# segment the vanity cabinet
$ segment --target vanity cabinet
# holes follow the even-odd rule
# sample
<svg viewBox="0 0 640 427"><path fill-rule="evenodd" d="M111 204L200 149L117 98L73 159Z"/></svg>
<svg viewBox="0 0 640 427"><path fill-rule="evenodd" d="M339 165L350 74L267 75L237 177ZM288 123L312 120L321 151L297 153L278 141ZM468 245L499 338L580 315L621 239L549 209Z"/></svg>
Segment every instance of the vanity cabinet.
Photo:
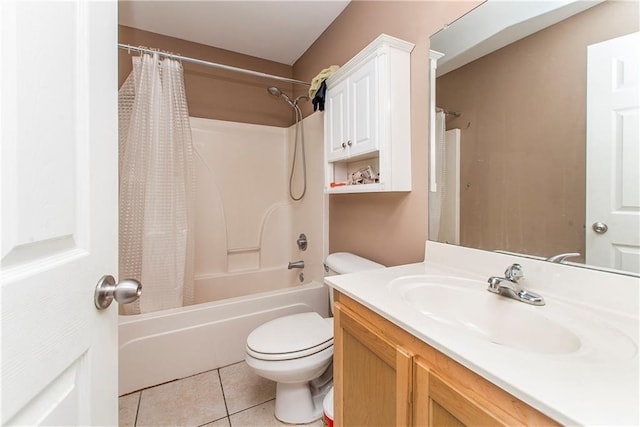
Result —
<svg viewBox="0 0 640 427"><path fill-rule="evenodd" d="M345 295L335 291L334 382L334 409L336 426L448 426L483 425L489 426L530 425L555 426L556 422L407 332L398 327Z"/></svg>
<svg viewBox="0 0 640 427"><path fill-rule="evenodd" d="M415 45L383 34L328 78L325 102L324 127L325 142L326 192L331 193L385 191L411 191L411 139L410 116L410 53ZM378 183L343 186L331 186L332 183L346 183L352 173L367 166L380 175Z"/></svg>
<svg viewBox="0 0 640 427"><path fill-rule="evenodd" d="M341 350L340 357L334 357L334 382L337 370L341 373L341 389L334 388L334 408L336 419L341 421L340 426L408 426L411 418L410 413L411 373L413 360L410 352L388 339L378 331L341 308L337 305L338 310L334 312L334 320L338 325L334 337L334 351Z"/></svg>

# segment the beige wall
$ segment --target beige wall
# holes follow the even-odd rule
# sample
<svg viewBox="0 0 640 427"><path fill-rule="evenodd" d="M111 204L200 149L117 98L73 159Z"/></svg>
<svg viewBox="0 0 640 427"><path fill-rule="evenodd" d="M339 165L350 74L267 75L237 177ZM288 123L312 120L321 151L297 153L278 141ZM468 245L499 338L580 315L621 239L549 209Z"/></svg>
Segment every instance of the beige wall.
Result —
<svg viewBox="0 0 640 427"><path fill-rule="evenodd" d="M291 125L294 121L293 111L287 103L267 93L268 86L277 86L290 95L293 90L291 84L267 80L233 72L225 71L183 62L186 94L190 116L230 121L285 127ZM119 25L119 42L130 45L152 47L186 56L285 77L291 77L293 72L291 66L158 34ZM130 56L126 50L119 49L119 86L123 83L132 68Z"/></svg>
<svg viewBox="0 0 640 427"><path fill-rule="evenodd" d="M638 30L637 2L608 1L438 78L437 87L437 105L447 109L462 112L462 117L447 119L448 128L461 127L461 245L487 249L499 249L542 256L563 252L578 252L584 255L585 184L586 46Z"/></svg>
<svg viewBox="0 0 640 427"><path fill-rule="evenodd" d="M416 44L411 56L412 162L412 192L406 193L335 195L330 196L330 252L351 251L387 265L393 265L421 261L424 256L424 243L427 238L427 171L428 63L429 36L476 5L479 1L421 1L417 2L353 1L300 59L294 65L294 78L308 81L322 69L334 64L342 65L383 32Z"/></svg>

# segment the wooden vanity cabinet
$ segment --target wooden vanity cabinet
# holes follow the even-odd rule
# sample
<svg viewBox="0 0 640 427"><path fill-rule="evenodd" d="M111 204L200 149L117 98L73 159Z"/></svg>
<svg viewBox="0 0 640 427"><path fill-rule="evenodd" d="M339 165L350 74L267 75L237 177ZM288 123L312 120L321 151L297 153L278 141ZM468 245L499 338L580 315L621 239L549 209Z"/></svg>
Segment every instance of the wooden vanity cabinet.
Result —
<svg viewBox="0 0 640 427"><path fill-rule="evenodd" d="M350 314L348 310L344 310L337 304L338 309L334 314L334 325L338 324L334 337L334 351L340 350L340 357L334 357L334 382L336 372L340 371L341 387L334 389L334 404L335 418L341 421L340 426L397 426L409 425L411 418L410 410L411 380L413 358L410 353L392 341L385 338L384 334Z"/></svg>
<svg viewBox="0 0 640 427"><path fill-rule="evenodd" d="M334 408L336 425L345 427L384 426L483 426L530 425L553 426L559 424L433 348L345 295L335 291L334 324Z"/></svg>

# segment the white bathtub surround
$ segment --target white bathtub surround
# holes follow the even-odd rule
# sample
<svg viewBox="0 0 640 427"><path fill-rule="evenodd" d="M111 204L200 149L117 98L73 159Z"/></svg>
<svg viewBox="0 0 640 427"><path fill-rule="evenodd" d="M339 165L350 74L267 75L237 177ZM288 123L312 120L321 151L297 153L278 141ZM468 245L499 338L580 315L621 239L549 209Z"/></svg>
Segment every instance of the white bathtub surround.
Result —
<svg viewBox="0 0 640 427"><path fill-rule="evenodd" d="M322 281L323 231L323 167L322 114L314 114L304 119L304 126L307 162L307 193L301 201L293 202L288 195L289 175L296 127L284 128L197 118L190 118L196 155L196 243L195 256L196 302L229 297L218 293L216 288L224 276L229 276L231 281L239 274L280 268L290 261L305 260L305 283L315 280ZM296 240L300 233L305 233L309 242L308 248L305 252L298 249ZM299 285L299 271L292 271L283 286ZM294 179L294 191L298 192L302 179L297 173Z"/></svg>
<svg viewBox="0 0 640 427"><path fill-rule="evenodd" d="M318 282L304 285L268 292L153 313L120 317L119 330L119 395L214 369L244 360L246 339L251 331L267 321L290 314L314 311L325 317L329 315L327 287Z"/></svg>
<svg viewBox="0 0 640 427"><path fill-rule="evenodd" d="M427 242L425 262L352 275L327 277L325 281L331 286L356 300L422 340L560 423L570 425L638 425L640 421L638 410L639 390L639 370L638 347L640 280L636 277L609 273L508 255L431 242ZM480 336L433 319L411 306L416 302L403 300L397 287L389 286L389 282L408 276L434 276L473 279L459 282L468 287L467 295L489 296L497 299L532 317L541 316L551 322L564 321L560 326L570 332L568 336L577 336L581 345L566 347L571 351L555 352L538 346L532 337L529 348L496 344ZM520 263L526 279L520 281L522 288L541 294L547 304L538 308L485 291L489 276L502 276L506 267L514 263ZM460 301L450 300L451 309L443 312L454 312Z"/></svg>

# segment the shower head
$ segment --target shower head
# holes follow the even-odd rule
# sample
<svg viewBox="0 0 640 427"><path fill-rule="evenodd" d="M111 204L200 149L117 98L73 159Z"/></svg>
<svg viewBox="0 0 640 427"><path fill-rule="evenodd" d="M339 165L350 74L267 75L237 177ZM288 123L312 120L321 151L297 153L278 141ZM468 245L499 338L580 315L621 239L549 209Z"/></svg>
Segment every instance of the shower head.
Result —
<svg viewBox="0 0 640 427"><path fill-rule="evenodd" d="M278 88L276 87L270 87L269 86L268 91L270 94L275 96L284 98L292 107L296 107L294 103L289 96L288 96Z"/></svg>
<svg viewBox="0 0 640 427"><path fill-rule="evenodd" d="M275 87L270 87L267 89L270 94L275 96L279 96L283 95L283 93L279 88Z"/></svg>
<svg viewBox="0 0 640 427"><path fill-rule="evenodd" d="M274 86L272 86L267 90L271 95L276 96L280 96L284 98L290 105L291 103L291 98L290 98L282 91L278 88Z"/></svg>
<svg viewBox="0 0 640 427"><path fill-rule="evenodd" d="M278 96L282 95L282 91L276 87L275 86L271 86L267 91L272 95L274 96Z"/></svg>

